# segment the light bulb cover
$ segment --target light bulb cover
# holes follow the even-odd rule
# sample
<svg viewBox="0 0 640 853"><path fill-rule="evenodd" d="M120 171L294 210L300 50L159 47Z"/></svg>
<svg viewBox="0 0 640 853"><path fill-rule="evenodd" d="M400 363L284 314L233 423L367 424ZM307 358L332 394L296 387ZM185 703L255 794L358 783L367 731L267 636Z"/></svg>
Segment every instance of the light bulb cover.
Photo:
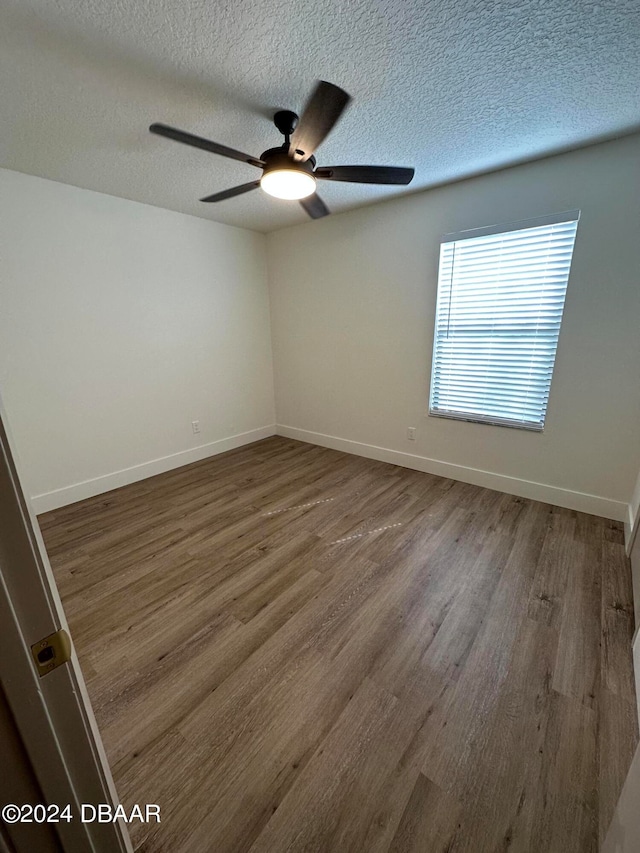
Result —
<svg viewBox="0 0 640 853"><path fill-rule="evenodd" d="M314 193L316 188L316 179L306 170L291 168L278 168L265 171L260 181L261 187L265 192L277 198L292 200L305 198Z"/></svg>

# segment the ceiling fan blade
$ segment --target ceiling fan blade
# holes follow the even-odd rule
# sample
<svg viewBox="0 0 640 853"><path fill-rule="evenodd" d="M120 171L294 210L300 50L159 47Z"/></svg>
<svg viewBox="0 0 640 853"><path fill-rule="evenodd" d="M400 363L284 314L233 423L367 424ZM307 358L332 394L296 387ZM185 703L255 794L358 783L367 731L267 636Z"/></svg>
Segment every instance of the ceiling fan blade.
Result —
<svg viewBox="0 0 640 853"><path fill-rule="evenodd" d="M342 113L351 99L349 95L339 87L324 81L319 81L309 100L294 132L291 138L290 152L294 159L305 161L311 156L337 123Z"/></svg>
<svg viewBox="0 0 640 853"><path fill-rule="evenodd" d="M209 203L214 202L218 202L243 194L259 187L260 185L260 181L254 181L225 190L200 199L200 201Z"/></svg>
<svg viewBox="0 0 640 853"><path fill-rule="evenodd" d="M300 203L309 216L313 219L321 218L330 214L330 211L320 197L315 193L305 198L300 199Z"/></svg>
<svg viewBox="0 0 640 853"><path fill-rule="evenodd" d="M264 166L264 162L247 154L209 140L175 128L159 123L152 123L149 128L150 132L207 151L229 158L248 163L254 166L260 167Z"/></svg>
<svg viewBox="0 0 640 853"><path fill-rule="evenodd" d="M315 170L314 174L316 178L328 180L363 183L398 185L408 185L414 177L414 168L383 166L332 166L330 167L320 167Z"/></svg>

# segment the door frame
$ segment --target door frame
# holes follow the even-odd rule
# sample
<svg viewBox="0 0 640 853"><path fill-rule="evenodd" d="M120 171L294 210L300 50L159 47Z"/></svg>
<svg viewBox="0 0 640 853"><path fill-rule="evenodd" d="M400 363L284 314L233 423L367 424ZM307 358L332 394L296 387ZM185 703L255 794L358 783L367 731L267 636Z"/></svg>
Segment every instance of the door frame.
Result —
<svg viewBox="0 0 640 853"><path fill-rule="evenodd" d="M71 659L42 677L38 675L31 653L31 645L61 629L70 632L36 518L21 486L15 448L7 427L7 418L0 399L0 624L2 628L2 652L0 656L0 682L30 765L24 772L34 774L46 804L71 805L72 821L43 825L43 832L56 830L62 850L80 853L134 853L126 825L120 820L114 823L82 823L79 818L81 803L117 805L119 801L77 656L72 644Z"/></svg>

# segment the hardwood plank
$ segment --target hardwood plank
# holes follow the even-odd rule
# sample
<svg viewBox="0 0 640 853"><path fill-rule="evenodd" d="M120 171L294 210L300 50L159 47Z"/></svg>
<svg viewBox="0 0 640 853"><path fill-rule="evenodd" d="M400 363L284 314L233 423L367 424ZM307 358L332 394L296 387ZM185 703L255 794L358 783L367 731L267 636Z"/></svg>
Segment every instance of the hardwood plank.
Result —
<svg viewBox="0 0 640 853"><path fill-rule="evenodd" d="M459 817L461 810L461 805L447 795L421 772L418 778L396 833L389 849L389 853L448 853L453 849L455 838L461 828Z"/></svg>
<svg viewBox="0 0 640 853"><path fill-rule="evenodd" d="M369 778L369 772L377 773L376 762L371 760L377 744L393 735L398 730L390 724L398 701L394 696L365 679L334 728L318 749L293 788L278 807L266 827L251 848L252 853L270 853L275 850L301 850L318 849L318 839L322 838L322 850L353 850L352 822L359 817L358 810L369 788L366 782L375 782Z"/></svg>
<svg viewBox="0 0 640 853"><path fill-rule="evenodd" d="M405 718L410 718L410 708L415 707L423 710L419 724L394 767L388 773L373 797L371 792L367 792L369 826L359 849L368 853L386 853L393 839L424 762L429 753L438 734L436 712L447 703L452 684L435 676L424 683L422 696L415 695L399 700Z"/></svg>
<svg viewBox="0 0 640 853"><path fill-rule="evenodd" d="M455 600L446 615L429 648L429 665L431 670L440 672L455 680L459 678L461 672L486 619L495 590L501 576L502 570L513 547L514 541L512 536L502 534L489 538L473 563L463 575L462 582Z"/></svg>
<svg viewBox="0 0 640 853"><path fill-rule="evenodd" d="M601 616L603 635L601 664L603 686L617 696L629 698L634 695L635 685L632 662L628 660L627 650L633 638L635 628L633 598L630 573L626 569L628 563L623 544L611 542L605 537L602 543L602 587Z"/></svg>
<svg viewBox="0 0 640 853"><path fill-rule="evenodd" d="M542 775L534 791L536 799L531 802L531 835L528 850L555 850L579 853L595 853L598 849L597 716L593 709L574 699L567 698L553 691L551 695L552 709L547 727L544 747L546 759L542 766Z"/></svg>
<svg viewBox="0 0 640 853"><path fill-rule="evenodd" d="M577 515L576 535L571 552L568 578L561 619L557 661L554 669L553 688L568 697L574 697L591 708L595 707L600 683L600 654L601 632L592 628L600 625L601 613L602 557L600 542L599 526L589 520L587 516Z"/></svg>
<svg viewBox="0 0 640 853"><path fill-rule="evenodd" d="M574 537L576 524L575 514L567 510L555 510L548 515L548 523L553 530L553 534L546 537L537 567L529 598L528 613L531 618L558 627L562 616L565 594L567 590L567 577L574 555L575 541Z"/></svg>
<svg viewBox="0 0 640 853"><path fill-rule="evenodd" d="M517 649L517 641L527 618L527 603L539 555L546 535L546 507L529 501L519 524L513 546L507 558L485 619L468 656L450 701L450 707L443 708L439 715L440 735L433 751L424 767L425 774L448 792L461 796L469 782L475 778L473 771L485 753L485 747L491 730L490 723L500 708L504 690L513 671L513 656Z"/></svg>
<svg viewBox="0 0 640 853"><path fill-rule="evenodd" d="M510 658L506 665L506 674L497 698L484 695L482 705L476 701L474 708L483 707L484 717L481 726L476 726L470 731L459 762L454 760L445 780L447 792L465 805L462 829L451 849L471 852L477 849L537 849L528 847L528 812L522 808L535 794L545 758L546 727L551 703L550 676L556 650L557 634L547 627L542 628L525 616L511 647ZM430 755L424 765L426 771L432 766Z"/></svg>

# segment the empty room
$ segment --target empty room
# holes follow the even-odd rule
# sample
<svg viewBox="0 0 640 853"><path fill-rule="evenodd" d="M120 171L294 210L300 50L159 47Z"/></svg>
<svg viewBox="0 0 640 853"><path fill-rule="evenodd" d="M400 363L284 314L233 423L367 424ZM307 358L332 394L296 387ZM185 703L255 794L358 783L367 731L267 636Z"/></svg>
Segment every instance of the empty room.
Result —
<svg viewBox="0 0 640 853"><path fill-rule="evenodd" d="M606 3L329 0L324 4L45 0L5 0L0 11L0 631L0 852L5 853L585 853L640 852L640 763L637 692L640 676L640 280L640 6L631 0Z"/></svg>

